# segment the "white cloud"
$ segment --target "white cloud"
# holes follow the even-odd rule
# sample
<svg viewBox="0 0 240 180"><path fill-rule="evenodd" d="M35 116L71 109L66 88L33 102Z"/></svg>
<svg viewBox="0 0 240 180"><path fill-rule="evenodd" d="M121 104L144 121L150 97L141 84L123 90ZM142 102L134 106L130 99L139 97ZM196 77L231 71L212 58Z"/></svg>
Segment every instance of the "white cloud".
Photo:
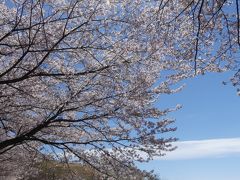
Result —
<svg viewBox="0 0 240 180"><path fill-rule="evenodd" d="M178 146L178 147L175 151L169 152L165 156L161 157L157 157L154 159L163 160L178 160L191 159L208 158L225 157L223 156L239 155L240 157L240 138L228 138L224 139L211 139L207 140L187 141L180 141L175 143L174 145Z"/></svg>

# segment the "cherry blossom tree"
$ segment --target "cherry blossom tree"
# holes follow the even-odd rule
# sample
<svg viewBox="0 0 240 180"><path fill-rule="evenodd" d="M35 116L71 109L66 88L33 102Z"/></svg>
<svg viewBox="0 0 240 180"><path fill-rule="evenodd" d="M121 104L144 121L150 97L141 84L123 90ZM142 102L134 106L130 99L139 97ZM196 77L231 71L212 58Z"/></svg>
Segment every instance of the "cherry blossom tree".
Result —
<svg viewBox="0 0 240 180"><path fill-rule="evenodd" d="M155 107L155 102L161 94L170 94L180 91L181 87L173 89L180 80L209 72L220 72L236 67L236 55L239 51L239 6L237 0L232 3L225 0L213 1L201 0L161 0L157 1L129 0L120 1L104 0L0 0L0 126L0 161L10 162L8 157L16 158L16 163L25 164L29 167L29 162L40 160L43 156L57 158L67 163L73 161L89 165L98 171L104 176L117 178L122 171L130 173L135 161L148 161L154 157L163 155L167 152L176 149L170 144L177 139L161 134L177 130L172 123L175 121L166 117L169 112L179 109L179 104L174 108L159 109Z"/></svg>

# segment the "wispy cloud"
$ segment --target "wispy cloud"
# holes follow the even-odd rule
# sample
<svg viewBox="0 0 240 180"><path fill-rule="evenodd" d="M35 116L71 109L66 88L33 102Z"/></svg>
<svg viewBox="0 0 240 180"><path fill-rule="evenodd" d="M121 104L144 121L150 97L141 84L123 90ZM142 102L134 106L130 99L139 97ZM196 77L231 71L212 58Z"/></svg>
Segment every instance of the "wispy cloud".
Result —
<svg viewBox="0 0 240 180"><path fill-rule="evenodd" d="M240 138L227 138L225 139L210 139L206 140L188 141L180 141L175 143L174 145L178 146L178 147L175 151L167 153L166 156L161 157L155 159L168 160L177 160L192 159L207 158L226 157L224 156L239 155L240 157Z"/></svg>

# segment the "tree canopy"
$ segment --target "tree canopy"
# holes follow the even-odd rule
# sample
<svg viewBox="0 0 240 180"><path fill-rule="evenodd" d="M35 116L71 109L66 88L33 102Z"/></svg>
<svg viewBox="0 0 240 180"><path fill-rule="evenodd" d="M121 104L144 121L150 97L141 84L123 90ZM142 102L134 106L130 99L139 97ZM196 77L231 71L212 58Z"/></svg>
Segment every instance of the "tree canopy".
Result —
<svg viewBox="0 0 240 180"><path fill-rule="evenodd" d="M135 0L80 0L0 0L0 160L8 168L18 167L15 172L16 176L21 169L29 168L32 162L37 162L44 158L49 157L59 159L63 162L77 162L88 165L95 169L104 177L111 177L117 179L124 172L130 176L135 161L146 161L175 149L171 144L177 138L161 134L177 130L172 119L167 118L167 113L179 109L179 105L174 108L159 109L155 107L155 102L161 94L170 94L180 91L182 87L176 87L181 80L209 72L219 72L237 69L237 57L240 45L240 32L239 7L238 0L232 2L225 0ZM239 82L237 72L232 82Z"/></svg>

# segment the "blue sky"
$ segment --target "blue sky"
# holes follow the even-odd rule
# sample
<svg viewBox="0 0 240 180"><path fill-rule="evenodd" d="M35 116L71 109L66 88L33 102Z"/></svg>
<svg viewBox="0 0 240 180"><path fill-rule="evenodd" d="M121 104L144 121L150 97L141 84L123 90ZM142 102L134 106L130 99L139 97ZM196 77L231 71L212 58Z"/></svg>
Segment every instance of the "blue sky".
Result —
<svg viewBox="0 0 240 180"><path fill-rule="evenodd" d="M159 108L173 107L177 104L182 104L183 108L168 115L168 116L176 119L177 132L168 134L180 139L176 144L179 148L162 158L157 158L151 162L139 165L140 168L148 170L154 169L156 174L157 174L164 180L240 180L240 112L239 108L240 102L240 98L236 92L236 88L232 87L231 84L223 85L221 81L227 81L233 73L229 72L225 73L212 73L184 81L186 87L180 92L173 95L165 95L161 96L157 105Z"/></svg>

